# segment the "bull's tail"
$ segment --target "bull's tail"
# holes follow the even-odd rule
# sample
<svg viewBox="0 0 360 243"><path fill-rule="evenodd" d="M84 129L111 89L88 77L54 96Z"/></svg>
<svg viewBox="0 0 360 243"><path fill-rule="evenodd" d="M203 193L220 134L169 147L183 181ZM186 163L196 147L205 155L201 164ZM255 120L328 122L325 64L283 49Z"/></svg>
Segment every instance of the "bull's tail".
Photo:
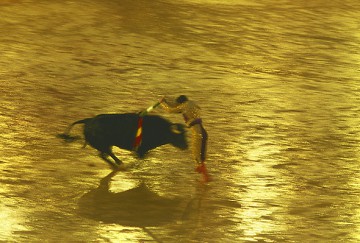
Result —
<svg viewBox="0 0 360 243"><path fill-rule="evenodd" d="M70 135L70 130L71 132L72 127L78 124L85 124L93 118L87 118L75 122L69 125L67 129L66 129L64 133L60 134L59 134L56 136L63 139L67 142L72 142L81 138L80 136L74 136Z"/></svg>

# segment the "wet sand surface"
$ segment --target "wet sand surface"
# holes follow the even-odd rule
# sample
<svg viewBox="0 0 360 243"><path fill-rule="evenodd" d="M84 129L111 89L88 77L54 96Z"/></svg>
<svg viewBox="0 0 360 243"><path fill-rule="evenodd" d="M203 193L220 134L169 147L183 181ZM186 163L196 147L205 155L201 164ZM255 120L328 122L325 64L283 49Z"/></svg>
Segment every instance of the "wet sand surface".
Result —
<svg viewBox="0 0 360 243"><path fill-rule="evenodd" d="M358 242L360 238L360 150L359 145L360 125L360 54L360 4L355 1L257 1L232 1L200 0L112 1L2 0L0 4L0 156L0 241L9 242L310 242ZM89 146L82 148L84 142L65 143L55 136L74 121L104 113L140 112L166 94L174 97L185 93L202 107L204 125L209 134L207 166L213 180L205 184L194 170L191 154L168 145L155 149L143 160L138 160L131 152L115 149L116 154L128 167L126 171L115 172L97 156L97 152ZM183 122L180 114L169 114L158 108L152 112L175 122ZM82 131L80 125L72 131L80 136Z"/></svg>

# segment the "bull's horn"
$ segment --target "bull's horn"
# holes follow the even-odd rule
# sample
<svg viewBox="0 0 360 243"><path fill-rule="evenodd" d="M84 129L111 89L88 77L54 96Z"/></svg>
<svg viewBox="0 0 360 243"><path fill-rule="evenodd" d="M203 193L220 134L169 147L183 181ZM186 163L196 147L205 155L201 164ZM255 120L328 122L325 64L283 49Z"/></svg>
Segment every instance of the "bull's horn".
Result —
<svg viewBox="0 0 360 243"><path fill-rule="evenodd" d="M180 130L177 124L172 124L171 127L171 131L176 134L181 134L183 131Z"/></svg>

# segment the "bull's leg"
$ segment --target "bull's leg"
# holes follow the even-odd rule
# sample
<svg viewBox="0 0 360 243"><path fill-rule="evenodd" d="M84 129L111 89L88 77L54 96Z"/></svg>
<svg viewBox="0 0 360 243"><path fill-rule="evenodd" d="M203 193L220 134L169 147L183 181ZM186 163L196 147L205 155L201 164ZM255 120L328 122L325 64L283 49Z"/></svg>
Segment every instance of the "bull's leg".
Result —
<svg viewBox="0 0 360 243"><path fill-rule="evenodd" d="M107 148L109 149L104 149L106 150L105 152L103 151L100 152L100 157L106 162L111 165L111 167L115 170L125 170L124 164L123 164L121 160L117 158L111 150L111 148ZM107 157L110 156L114 161L111 160Z"/></svg>
<svg viewBox="0 0 360 243"><path fill-rule="evenodd" d="M111 150L108 154L112 157L116 164L116 169L119 170L126 171L127 169L123 162L114 155L112 151Z"/></svg>
<svg viewBox="0 0 360 243"><path fill-rule="evenodd" d="M118 166L112 161L108 158L109 154L104 152L100 152L100 154L99 154L102 159L106 162L114 169L118 169Z"/></svg>
<svg viewBox="0 0 360 243"><path fill-rule="evenodd" d="M111 158L113 158L116 164L119 165L123 164L121 160L116 157L113 153L113 152L110 151L108 154L109 154Z"/></svg>

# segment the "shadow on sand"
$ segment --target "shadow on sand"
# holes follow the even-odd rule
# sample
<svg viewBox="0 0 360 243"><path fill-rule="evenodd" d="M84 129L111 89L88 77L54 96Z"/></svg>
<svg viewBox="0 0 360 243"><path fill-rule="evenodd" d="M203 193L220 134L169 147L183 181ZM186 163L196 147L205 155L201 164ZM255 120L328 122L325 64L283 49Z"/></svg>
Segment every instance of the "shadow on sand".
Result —
<svg viewBox="0 0 360 243"><path fill-rule="evenodd" d="M82 196L79 201L79 213L85 217L104 222L105 223L116 223L125 226L142 227L157 226L172 222L178 218L181 214L180 199L168 199L160 196L155 193L150 191L148 187L143 183L139 186L126 191L116 193L109 191L109 185L111 180L117 173L117 171L113 171L101 180L99 186Z"/></svg>

